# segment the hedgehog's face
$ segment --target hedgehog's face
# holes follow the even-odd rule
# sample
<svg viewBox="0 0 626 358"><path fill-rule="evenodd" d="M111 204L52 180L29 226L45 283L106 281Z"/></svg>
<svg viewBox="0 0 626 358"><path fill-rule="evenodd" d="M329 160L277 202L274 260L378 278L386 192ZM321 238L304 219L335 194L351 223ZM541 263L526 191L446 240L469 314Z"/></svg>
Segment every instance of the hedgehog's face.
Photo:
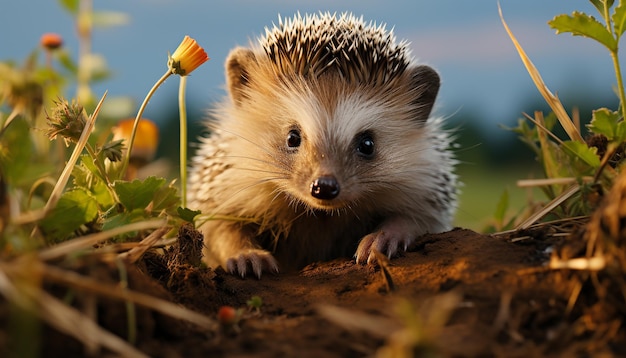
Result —
<svg viewBox="0 0 626 358"><path fill-rule="evenodd" d="M241 131L248 134L243 137L259 139L262 143L255 143L253 149L264 158L255 159L255 163L266 163L278 170L272 179L262 181L274 185L275 198L285 197L288 202L308 209L332 212L367 207L375 208L377 203L373 198L379 198L392 191L401 192L402 181L415 179L407 177L407 167L419 165L422 146L429 147L423 128L433 106L439 87L439 78L435 71L425 66L409 67L394 75L391 81L379 83L362 83L357 80L350 80L331 68L321 75L281 74L273 63L265 57L250 50L241 48L232 51L226 64L229 93L238 118L251 118L240 123ZM391 78L383 74L371 78ZM269 149L259 153L258 146ZM259 168L260 173L274 170Z"/></svg>
<svg viewBox="0 0 626 358"><path fill-rule="evenodd" d="M292 125L285 127L282 140L277 138L275 145L281 153L281 165L288 167L288 175L278 186L288 200L304 205L307 209L330 211L351 208L361 200L366 184L364 177L369 172L375 169L377 161L381 159L381 151L377 149L377 139L372 128L361 126L362 122L353 116L354 121L342 117L338 114L324 113L325 108L318 108L322 111L309 111L296 114ZM310 103L316 103L312 98Z"/></svg>
<svg viewBox="0 0 626 358"><path fill-rule="evenodd" d="M393 95L377 92L369 94L366 88L352 88L338 84L336 78L324 78L306 86L297 86L298 90L285 91L272 103L277 112L266 124L273 134L265 136L271 139L275 164L284 168L284 177L275 181L276 187L291 204L296 203L308 209L331 212L376 210L377 199L389 191L398 190L397 181L407 180L405 167L420 164L410 162L418 157L422 146L428 145L423 128L424 122L413 118L410 104L397 102L398 94L393 94L397 99L387 98Z"/></svg>
<svg viewBox="0 0 626 358"><path fill-rule="evenodd" d="M364 197L367 193L365 176L376 167L377 156L376 143L373 132L369 130L364 130L346 142L317 142L301 143L296 147L296 140L287 144L293 152L289 155L292 168L287 185L281 185L286 197L294 199L309 209L331 211L346 209L354 209L356 205L363 201ZM289 138L302 136L298 129L291 129Z"/></svg>

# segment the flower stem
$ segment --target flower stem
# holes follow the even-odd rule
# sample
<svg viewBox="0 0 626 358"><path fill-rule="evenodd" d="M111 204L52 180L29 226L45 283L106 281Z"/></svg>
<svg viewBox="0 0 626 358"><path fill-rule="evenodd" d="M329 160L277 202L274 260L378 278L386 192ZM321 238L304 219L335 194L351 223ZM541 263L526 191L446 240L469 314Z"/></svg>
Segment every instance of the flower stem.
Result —
<svg viewBox="0 0 626 358"><path fill-rule="evenodd" d="M155 83L146 96L139 109L137 115L133 124L132 130L122 168L120 174L123 178L128 167L135 138L138 126L139 120L140 120L149 100L158 88L172 73L171 68L168 67L167 72Z"/></svg>
<svg viewBox="0 0 626 358"><path fill-rule="evenodd" d="M77 75L77 84L76 88L77 92L76 96L81 103L85 104L90 104L93 102L91 89L89 83L91 79L91 73L88 63L92 48L92 36L93 24L91 20L93 12L93 0L83 0L79 2L79 9L76 20L79 43L79 51Z"/></svg>
<svg viewBox="0 0 626 358"><path fill-rule="evenodd" d="M620 105L623 119L626 119L626 95L624 89L623 81L621 71L618 54L618 49L616 45L615 50L610 50L612 60L615 71L617 83L617 88L620 101ZM607 29L618 41L620 39L614 34L609 11L609 5L606 3L604 3L604 11L603 16L605 20Z"/></svg>
<svg viewBox="0 0 626 358"><path fill-rule="evenodd" d="M179 102L180 136L180 169L181 191L181 205L184 209L186 207L187 177L187 115L185 97L187 76L180 76L179 96L178 98Z"/></svg>

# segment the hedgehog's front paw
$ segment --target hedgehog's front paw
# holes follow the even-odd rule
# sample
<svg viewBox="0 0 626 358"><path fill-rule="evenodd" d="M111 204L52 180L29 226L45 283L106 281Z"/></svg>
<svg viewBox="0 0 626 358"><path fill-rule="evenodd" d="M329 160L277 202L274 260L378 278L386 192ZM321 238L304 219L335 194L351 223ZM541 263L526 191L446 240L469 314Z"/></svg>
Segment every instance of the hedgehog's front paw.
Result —
<svg viewBox="0 0 626 358"><path fill-rule="evenodd" d="M278 264L274 257L267 251L260 249L249 249L244 251L239 252L238 255L228 258L225 265L226 271L235 275L240 275L243 279L249 273L254 273L259 280L263 271L267 272L278 273Z"/></svg>
<svg viewBox="0 0 626 358"><path fill-rule="evenodd" d="M378 251L390 258L399 252L399 250L406 251L409 245L414 239L413 235L403 232L379 230L363 237L358 246L355 256L357 263L365 263L370 264L376 261L374 250Z"/></svg>

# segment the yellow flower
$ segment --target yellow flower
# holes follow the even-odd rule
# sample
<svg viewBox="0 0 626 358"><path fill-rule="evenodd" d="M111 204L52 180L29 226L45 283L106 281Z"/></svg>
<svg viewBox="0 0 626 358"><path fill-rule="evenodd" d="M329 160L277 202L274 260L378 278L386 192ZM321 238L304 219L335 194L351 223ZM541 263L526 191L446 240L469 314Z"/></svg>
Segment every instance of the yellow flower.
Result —
<svg viewBox="0 0 626 358"><path fill-rule="evenodd" d="M177 74L182 76L186 76L209 59L209 57L201 46L193 39L188 36L186 36L173 54L169 57L168 65L172 72L172 73Z"/></svg>

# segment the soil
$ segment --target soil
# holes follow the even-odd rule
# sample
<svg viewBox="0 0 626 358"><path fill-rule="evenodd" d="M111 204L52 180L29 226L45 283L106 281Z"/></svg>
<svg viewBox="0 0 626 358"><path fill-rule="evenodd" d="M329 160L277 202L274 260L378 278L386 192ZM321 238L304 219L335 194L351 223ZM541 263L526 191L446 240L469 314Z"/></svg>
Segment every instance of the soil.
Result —
<svg viewBox="0 0 626 358"><path fill-rule="evenodd" d="M165 298L205 315L215 318L221 306L230 306L239 310L238 323L220 325L216 330L208 330L144 309L137 311L138 339L136 346L148 355L155 357L361 357L377 355L390 357L425 356L491 357L582 356L618 356L626 354L626 339L622 325L624 315L596 297L593 288L584 283L578 295L573 294L581 278L574 272L547 269L545 265L552 249L561 244L555 238L536 231L523 240L483 235L461 228L450 232L422 237L404 254L383 265L359 265L349 258L313 264L298 272L243 279L225 273L187 264L179 260L182 248L159 254L147 254L139 265L128 266L129 284L132 289ZM44 333L44 356L76 356L86 354L81 344L47 327ZM102 300L99 304L100 325L125 338L126 318L122 303ZM257 310L246 303L254 296L260 297L263 303Z"/></svg>

